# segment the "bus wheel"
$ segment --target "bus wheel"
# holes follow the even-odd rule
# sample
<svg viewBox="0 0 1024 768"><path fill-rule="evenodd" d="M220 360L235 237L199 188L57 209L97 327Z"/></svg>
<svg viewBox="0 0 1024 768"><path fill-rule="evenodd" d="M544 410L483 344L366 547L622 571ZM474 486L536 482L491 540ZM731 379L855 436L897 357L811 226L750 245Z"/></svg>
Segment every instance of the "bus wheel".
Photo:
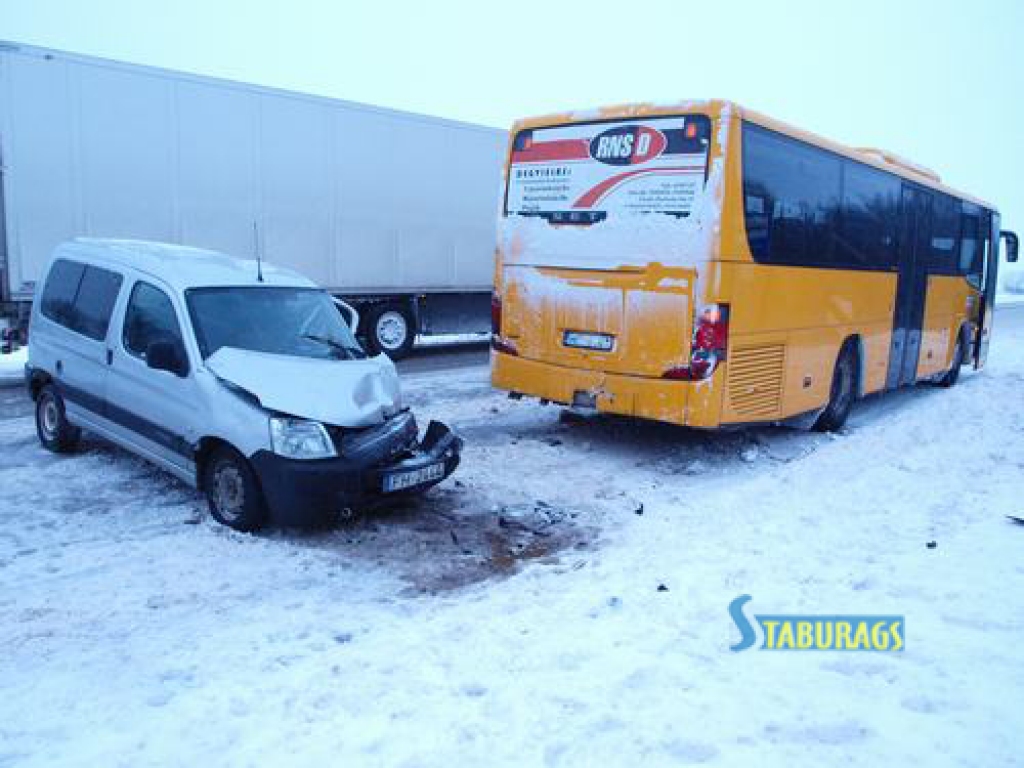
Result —
<svg viewBox="0 0 1024 768"><path fill-rule="evenodd" d="M374 354L384 353L395 360L405 357L412 348L416 333L414 317L406 308L397 304L385 304L373 309L369 314L366 333L368 344Z"/></svg>
<svg viewBox="0 0 1024 768"><path fill-rule="evenodd" d="M856 354L852 345L848 341L841 350L835 368L831 386L829 402L814 424L813 429L817 431L837 431L844 425L849 415L856 393Z"/></svg>
<svg viewBox="0 0 1024 768"><path fill-rule="evenodd" d="M953 386L957 383L964 360L965 354L965 345L963 332L958 337L953 356L953 361L951 367L943 377L938 382L940 386L948 388Z"/></svg>

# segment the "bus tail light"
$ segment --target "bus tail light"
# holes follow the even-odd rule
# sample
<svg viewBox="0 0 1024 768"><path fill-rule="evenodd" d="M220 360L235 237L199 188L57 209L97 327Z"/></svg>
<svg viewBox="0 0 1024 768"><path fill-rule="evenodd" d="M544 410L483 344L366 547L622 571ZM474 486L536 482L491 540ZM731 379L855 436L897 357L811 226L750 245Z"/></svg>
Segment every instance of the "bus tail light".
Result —
<svg viewBox="0 0 1024 768"><path fill-rule="evenodd" d="M497 292L493 292L491 299L491 348L495 351L506 354L513 355L518 355L518 351L512 342L502 337L501 333L502 311L502 301Z"/></svg>
<svg viewBox="0 0 1024 768"><path fill-rule="evenodd" d="M663 378L678 380L698 381L710 378L720 361L725 360L728 343L728 331L729 309L728 305L712 304L704 307L695 320L689 365L673 367L664 372Z"/></svg>

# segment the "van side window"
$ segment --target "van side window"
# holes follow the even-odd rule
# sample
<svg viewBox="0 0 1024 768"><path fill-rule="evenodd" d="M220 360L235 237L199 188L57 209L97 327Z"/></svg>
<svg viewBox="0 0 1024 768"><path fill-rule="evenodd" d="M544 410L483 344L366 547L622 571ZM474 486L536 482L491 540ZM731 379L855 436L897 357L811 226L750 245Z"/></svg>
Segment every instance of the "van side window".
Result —
<svg viewBox="0 0 1024 768"><path fill-rule="evenodd" d="M105 339L111 316L122 282L122 275L108 270L88 265L82 278L74 304L76 319L73 329L97 341Z"/></svg>
<svg viewBox="0 0 1024 768"><path fill-rule="evenodd" d="M74 322L74 303L85 269L83 264L61 259L54 262L47 279L41 299L41 312L47 318L70 329Z"/></svg>
<svg viewBox="0 0 1024 768"><path fill-rule="evenodd" d="M137 282L133 289L126 312L123 333L123 344L128 353L145 361L147 349L152 342L167 341L182 344L182 336L173 305L167 295L161 290L145 282Z"/></svg>
<svg viewBox="0 0 1024 768"><path fill-rule="evenodd" d="M121 275L111 271L62 259L56 261L51 269L42 296L41 313L49 319L97 341L103 340L106 336L112 311L118 295L122 281Z"/></svg>

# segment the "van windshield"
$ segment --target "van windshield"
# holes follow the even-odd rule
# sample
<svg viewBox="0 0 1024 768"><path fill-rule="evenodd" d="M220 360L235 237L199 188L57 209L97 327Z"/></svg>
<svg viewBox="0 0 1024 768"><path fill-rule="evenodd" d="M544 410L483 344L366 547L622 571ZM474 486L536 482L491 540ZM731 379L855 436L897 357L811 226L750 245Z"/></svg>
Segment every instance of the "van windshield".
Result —
<svg viewBox="0 0 1024 768"><path fill-rule="evenodd" d="M708 116L692 114L582 123L521 130L514 139L508 173L505 215L538 216L556 224L590 224L607 219L640 214L664 214L677 217L689 216L703 190L707 168L711 125Z"/></svg>
<svg viewBox="0 0 1024 768"><path fill-rule="evenodd" d="M218 287L186 290L186 301L201 354L205 360L223 347L227 347L273 354L322 359L356 359L367 357L327 292L313 288L261 287Z"/></svg>

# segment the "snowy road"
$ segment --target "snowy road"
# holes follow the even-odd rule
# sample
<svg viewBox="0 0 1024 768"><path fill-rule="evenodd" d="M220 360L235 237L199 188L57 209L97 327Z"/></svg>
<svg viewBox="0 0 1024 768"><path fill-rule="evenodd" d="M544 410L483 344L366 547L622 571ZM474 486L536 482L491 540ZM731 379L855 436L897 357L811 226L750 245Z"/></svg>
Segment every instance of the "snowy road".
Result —
<svg viewBox="0 0 1024 768"><path fill-rule="evenodd" d="M244 536L213 524L196 493L120 451L92 441L76 456L57 458L39 450L27 409L4 399L0 419L0 766L15 765L737 765L1010 765L1018 762L1024 691L1024 528L1005 519L1024 512L1024 326L1008 313L998 329L989 367L949 391L923 386L860 403L845 434L833 437L782 429L702 433L612 418L564 419L557 408L507 400L488 388L486 366L417 373L406 380L407 397L420 417L447 420L467 437L464 467L420 503L359 518L334 531ZM907 647L901 654L730 652L739 635L726 606L745 593L759 613L905 614Z"/></svg>

